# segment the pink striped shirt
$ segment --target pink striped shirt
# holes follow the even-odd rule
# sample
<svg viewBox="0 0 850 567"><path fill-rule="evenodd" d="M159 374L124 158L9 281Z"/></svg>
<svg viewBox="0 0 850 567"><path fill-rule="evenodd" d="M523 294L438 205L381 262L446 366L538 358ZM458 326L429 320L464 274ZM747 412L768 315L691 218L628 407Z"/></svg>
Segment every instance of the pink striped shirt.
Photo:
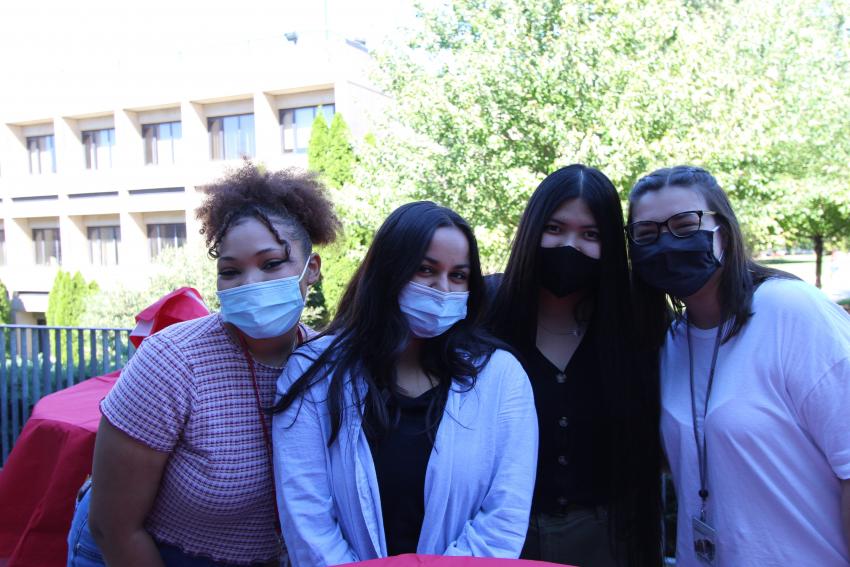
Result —
<svg viewBox="0 0 850 567"><path fill-rule="evenodd" d="M240 346L228 335L218 314L208 316L172 326L146 339L125 368L115 386L101 404L101 411L110 423L133 438L158 451L169 452L158 494L146 522L146 528L155 540L177 546L188 553L236 564L247 564L276 558L280 551L275 527L274 485L249 368ZM256 362L255 366L261 402L265 408L273 404L276 381L282 370Z"/></svg>

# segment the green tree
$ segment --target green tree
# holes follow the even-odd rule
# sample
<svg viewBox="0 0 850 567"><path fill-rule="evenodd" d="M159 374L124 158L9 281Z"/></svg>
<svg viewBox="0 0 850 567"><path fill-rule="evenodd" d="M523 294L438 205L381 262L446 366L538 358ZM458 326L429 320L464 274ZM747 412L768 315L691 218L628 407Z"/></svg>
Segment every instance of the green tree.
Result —
<svg viewBox="0 0 850 567"><path fill-rule="evenodd" d="M99 288L96 282L87 283L80 272L76 272L72 275L60 269L55 277L54 282L48 298L48 309L46 314L47 324L51 326L78 326L83 317L87 298L97 292Z"/></svg>
<svg viewBox="0 0 850 567"><path fill-rule="evenodd" d="M7 289L4 284L0 280L0 324L9 324L12 322L11 309L11 305Z"/></svg>
<svg viewBox="0 0 850 567"><path fill-rule="evenodd" d="M186 246L164 249L150 266L149 275L145 280L137 282L131 287L119 285L89 297L86 303L82 324L88 326L131 327L135 325L135 315L164 295L181 287L188 286L197 289L208 308L213 312L220 307L216 293L216 283L217 275L215 263L208 258L206 251L201 244L186 243Z"/></svg>
<svg viewBox="0 0 850 567"><path fill-rule="evenodd" d="M320 110L314 120L307 151L309 169L318 173L327 186L334 189L341 189L346 183L350 183L353 179L353 171L356 159L349 129L341 113L335 113L329 128Z"/></svg>
<svg viewBox="0 0 850 567"><path fill-rule="evenodd" d="M329 141L329 128L322 112L318 111L312 124L311 129L311 133L307 148L308 168L320 174L324 174L326 167L326 163Z"/></svg>
<svg viewBox="0 0 850 567"><path fill-rule="evenodd" d="M499 0L492 2L460 0L430 5L419 13L420 28L380 57L384 88L396 102L381 133L369 187L358 180L357 185L417 198L430 198L456 209L473 223L482 245L485 268L496 269L506 256L507 246L530 191L547 174L559 166L578 161L601 168L621 190L627 190L643 172L680 162L702 165L714 172L729 193L754 244L782 235L773 217L781 209L782 179L800 179L800 165L810 157L808 168L835 180L847 166L850 114L846 111L850 86L846 26L840 18L847 13L846 2L806 0L791 5L775 0L721 0L713 2L598 0L588 2Z"/></svg>
<svg viewBox="0 0 850 567"><path fill-rule="evenodd" d="M329 321L329 314L323 292L322 280L320 280L309 288L305 303L305 307L302 313L301 321L315 330L319 330L325 327Z"/></svg>
<svg viewBox="0 0 850 567"><path fill-rule="evenodd" d="M323 173L327 184L334 188L341 188L352 181L355 162L355 155L348 126L341 113L335 113L330 125Z"/></svg>
<svg viewBox="0 0 850 567"><path fill-rule="evenodd" d="M365 215L369 220L364 228L364 203L369 209L371 200L363 190L350 190L358 161L349 129L341 114L335 112L329 130L318 112L308 148L308 160L310 169L317 172L330 191L337 210L345 224L345 230L337 243L317 250L323 258L322 279L319 287L315 286L308 298L308 308L305 312L305 322L322 327L330 319L343 292L364 253L373 231L372 212Z"/></svg>
<svg viewBox="0 0 850 567"><path fill-rule="evenodd" d="M821 288L822 267L824 252L840 245L846 245L850 237L850 200L847 196L847 192L831 191L822 187L802 188L789 199L786 214L780 218L780 224L796 242L812 243L816 256L815 277L815 285Z"/></svg>

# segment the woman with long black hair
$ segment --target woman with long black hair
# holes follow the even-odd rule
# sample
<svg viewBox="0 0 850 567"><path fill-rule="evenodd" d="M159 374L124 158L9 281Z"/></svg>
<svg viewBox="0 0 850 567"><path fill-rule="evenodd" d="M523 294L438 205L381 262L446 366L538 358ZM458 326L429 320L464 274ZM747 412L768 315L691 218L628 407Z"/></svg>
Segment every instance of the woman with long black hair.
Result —
<svg viewBox="0 0 850 567"><path fill-rule="evenodd" d="M525 538L536 464L537 430L532 391L521 365L478 327L485 297L476 241L468 224L457 213L429 202L415 202L400 207L384 222L342 299L336 316L324 333L295 352L278 383L278 401L273 422L274 462L282 529L293 565L319 567L413 552L442 555L518 557Z"/></svg>
<svg viewBox="0 0 850 567"><path fill-rule="evenodd" d="M522 557L590 567L614 565L658 565L660 561L660 448L658 438L658 394L656 366L652 350L643 348L634 321L621 206L616 189L601 171L575 163L550 174L532 195L519 223L506 269L499 281L491 313L492 331L518 351L533 386L539 421L540 447L530 526Z"/></svg>
<svg viewBox="0 0 850 567"><path fill-rule="evenodd" d="M781 565L850 566L850 317L816 288L789 275L752 262L730 201L710 172L698 167L678 166L655 171L637 181L631 192L628 231L636 289L646 314L644 332L662 346L660 364L663 442L678 496L677 565L688 567L703 565L754 567Z"/></svg>

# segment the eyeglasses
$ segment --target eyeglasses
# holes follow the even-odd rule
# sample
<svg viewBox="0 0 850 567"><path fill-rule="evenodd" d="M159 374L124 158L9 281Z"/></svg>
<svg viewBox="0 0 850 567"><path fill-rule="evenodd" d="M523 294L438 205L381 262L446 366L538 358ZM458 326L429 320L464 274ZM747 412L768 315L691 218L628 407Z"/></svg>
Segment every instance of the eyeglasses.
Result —
<svg viewBox="0 0 850 567"><path fill-rule="evenodd" d="M625 227L628 238L633 243L640 246L652 244L659 238L662 227L666 227L673 236L679 238L687 238L692 236L701 228L702 216L707 215L716 215L716 211L708 211L696 210L677 213L662 222L652 221L640 221L631 223Z"/></svg>

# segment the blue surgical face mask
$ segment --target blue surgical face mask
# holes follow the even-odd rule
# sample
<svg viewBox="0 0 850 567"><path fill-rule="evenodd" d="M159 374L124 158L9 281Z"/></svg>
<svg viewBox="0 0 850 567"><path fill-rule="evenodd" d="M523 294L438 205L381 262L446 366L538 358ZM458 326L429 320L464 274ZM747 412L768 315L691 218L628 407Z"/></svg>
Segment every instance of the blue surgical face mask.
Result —
<svg viewBox="0 0 850 567"><path fill-rule="evenodd" d="M247 336L257 339L263 339L281 336L293 328L298 321L304 306L304 299L301 293L300 285L309 264L309 259L300 276L293 276L239 286L234 288L217 292L221 307L221 316L224 321L234 325Z"/></svg>
<svg viewBox="0 0 850 567"><path fill-rule="evenodd" d="M406 315L412 334L419 338L431 338L442 334L459 321L466 317L469 292L444 292L410 281L402 290L399 296L399 306L402 312Z"/></svg>

